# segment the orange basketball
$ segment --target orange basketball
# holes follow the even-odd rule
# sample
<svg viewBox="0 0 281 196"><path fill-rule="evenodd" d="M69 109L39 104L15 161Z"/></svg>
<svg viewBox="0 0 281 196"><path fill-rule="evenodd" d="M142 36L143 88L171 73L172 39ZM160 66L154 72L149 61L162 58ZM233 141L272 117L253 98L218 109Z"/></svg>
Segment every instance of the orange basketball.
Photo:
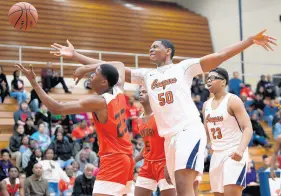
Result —
<svg viewBox="0 0 281 196"><path fill-rule="evenodd" d="M38 20L38 15L37 11L34 6L29 3L24 2L21 2L17 3L10 8L8 16L9 17L9 21L14 28L21 31L25 31L35 26Z"/></svg>

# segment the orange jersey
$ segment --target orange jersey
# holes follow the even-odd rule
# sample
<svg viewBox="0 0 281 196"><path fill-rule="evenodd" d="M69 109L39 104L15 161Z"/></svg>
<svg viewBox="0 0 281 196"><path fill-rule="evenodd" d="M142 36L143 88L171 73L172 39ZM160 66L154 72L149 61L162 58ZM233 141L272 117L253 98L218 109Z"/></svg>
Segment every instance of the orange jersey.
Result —
<svg viewBox="0 0 281 196"><path fill-rule="evenodd" d="M152 115L148 117L141 117L137 119L137 125L138 131L143 138L144 140L144 148L143 155L145 160L154 161L158 160L165 159L164 144L164 138L163 138L159 136L154 116Z"/></svg>
<svg viewBox="0 0 281 196"><path fill-rule="evenodd" d="M130 140L130 136L126 124L126 119L125 115L126 107L126 101L125 96L121 90L117 87L113 87L113 94L106 93L102 95L105 98L107 105L108 118L105 124L99 122L94 112L92 115L95 127L96 127L96 132L98 137L99 149L99 156L111 154L125 154L132 155L132 144Z"/></svg>

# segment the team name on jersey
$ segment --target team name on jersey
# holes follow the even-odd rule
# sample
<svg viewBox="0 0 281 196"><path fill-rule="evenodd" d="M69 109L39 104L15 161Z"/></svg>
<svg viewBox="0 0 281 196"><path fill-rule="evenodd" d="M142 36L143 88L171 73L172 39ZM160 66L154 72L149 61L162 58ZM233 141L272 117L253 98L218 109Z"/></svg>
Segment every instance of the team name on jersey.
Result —
<svg viewBox="0 0 281 196"><path fill-rule="evenodd" d="M170 79L164 80L160 82L159 83L158 79L156 79L152 82L151 87L152 90L154 90L154 89L163 87L164 90L168 84L169 85L177 82L177 79L176 78L172 78Z"/></svg>
<svg viewBox="0 0 281 196"><path fill-rule="evenodd" d="M140 133L142 137L153 136L154 136L155 133L153 129L149 128L147 128L142 130L141 129Z"/></svg>
<svg viewBox="0 0 281 196"><path fill-rule="evenodd" d="M209 113L206 118L206 122L209 123L214 123L214 124L218 122L222 122L223 120L223 116L219 116L211 117Z"/></svg>

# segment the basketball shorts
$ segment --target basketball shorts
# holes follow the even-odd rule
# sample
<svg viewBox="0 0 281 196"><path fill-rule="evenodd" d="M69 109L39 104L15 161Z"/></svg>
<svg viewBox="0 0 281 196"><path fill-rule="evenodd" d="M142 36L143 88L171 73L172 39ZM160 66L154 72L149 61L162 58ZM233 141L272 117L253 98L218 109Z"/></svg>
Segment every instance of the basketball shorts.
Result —
<svg viewBox="0 0 281 196"><path fill-rule="evenodd" d="M155 190L157 189L157 184L159 187L160 191L161 191L169 189L173 189L174 187L173 185L169 185L166 180L164 174L164 168L166 164L166 162L165 160L157 161L146 161L145 159L143 166L142 166L136 181L136 186L139 187L154 191Z"/></svg>
<svg viewBox="0 0 281 196"><path fill-rule="evenodd" d="M238 147L235 147L230 149L221 151L214 151L212 156L211 158L210 169L209 171L211 188L212 192L215 192L224 193L224 186L229 185L237 185L241 186L246 187L246 176L248 161L248 148L244 153L242 159L240 162L234 161L236 160L231 159L230 155L236 151Z"/></svg>
<svg viewBox="0 0 281 196"><path fill-rule="evenodd" d="M167 167L171 180L175 186L175 174L174 176L175 171L185 169L193 169L203 175L204 163L204 155L207 142L206 132L204 126L201 122L196 123L187 126L182 130L181 130L173 136L165 137L165 144L164 142L166 161Z"/></svg>
<svg viewBox="0 0 281 196"><path fill-rule="evenodd" d="M134 160L132 156L133 155L117 154L114 154L110 155L106 155L101 157L100 160L100 166L99 170L94 186L93 193L105 194L117 196L121 196L124 194L130 193L132 189L132 184L134 172Z"/></svg>

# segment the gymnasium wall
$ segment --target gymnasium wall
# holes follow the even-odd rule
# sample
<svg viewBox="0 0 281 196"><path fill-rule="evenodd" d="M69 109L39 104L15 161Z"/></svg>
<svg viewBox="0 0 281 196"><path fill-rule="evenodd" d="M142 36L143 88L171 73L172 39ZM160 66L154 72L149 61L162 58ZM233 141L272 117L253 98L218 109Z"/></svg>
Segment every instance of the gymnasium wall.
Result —
<svg viewBox="0 0 281 196"><path fill-rule="evenodd" d="M224 47L240 40L239 33L239 29L238 0L172 0L191 10L208 18L212 37L213 46L215 51L218 51ZM244 38L245 38L267 27L269 34L279 38L279 44L281 39L281 23L278 18L281 14L281 0L272 0L268 1L264 0L242 0ZM247 63L245 65L245 70L246 74L254 74L258 75L262 74L272 74L281 73L281 48L279 45L275 52L267 52L262 49L264 48L257 47L253 47L247 50L244 54L244 58ZM240 55L223 64L230 72L237 71L241 71L239 62L240 60ZM248 76L246 82L254 84L258 78L255 76L252 77ZM267 65L269 64L276 64L274 65Z"/></svg>

